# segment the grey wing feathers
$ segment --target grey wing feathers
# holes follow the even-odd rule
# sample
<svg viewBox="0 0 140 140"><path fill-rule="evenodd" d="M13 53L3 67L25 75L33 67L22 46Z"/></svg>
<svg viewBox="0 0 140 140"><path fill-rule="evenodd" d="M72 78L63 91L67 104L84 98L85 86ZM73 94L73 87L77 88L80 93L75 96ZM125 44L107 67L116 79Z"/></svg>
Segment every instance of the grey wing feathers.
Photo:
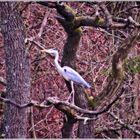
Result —
<svg viewBox="0 0 140 140"><path fill-rule="evenodd" d="M73 69L67 66L64 66L63 69L64 70L63 75L66 80L70 80L76 82L74 83L80 84L88 88L92 87L90 85L90 84L85 81L80 74Z"/></svg>

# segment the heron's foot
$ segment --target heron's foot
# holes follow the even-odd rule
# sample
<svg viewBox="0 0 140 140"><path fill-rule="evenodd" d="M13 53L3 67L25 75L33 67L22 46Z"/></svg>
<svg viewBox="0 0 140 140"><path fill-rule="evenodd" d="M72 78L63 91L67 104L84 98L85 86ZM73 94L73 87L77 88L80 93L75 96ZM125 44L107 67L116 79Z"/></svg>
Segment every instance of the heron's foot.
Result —
<svg viewBox="0 0 140 140"><path fill-rule="evenodd" d="M66 101L71 102L71 96L73 95L70 94L67 99Z"/></svg>

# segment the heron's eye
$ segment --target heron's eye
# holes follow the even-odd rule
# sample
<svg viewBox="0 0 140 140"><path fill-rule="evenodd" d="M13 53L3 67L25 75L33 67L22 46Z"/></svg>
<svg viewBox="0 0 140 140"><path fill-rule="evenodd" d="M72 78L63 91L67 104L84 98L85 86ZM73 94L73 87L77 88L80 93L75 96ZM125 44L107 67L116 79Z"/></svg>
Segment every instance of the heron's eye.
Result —
<svg viewBox="0 0 140 140"><path fill-rule="evenodd" d="M64 73L65 72L68 70L64 69Z"/></svg>

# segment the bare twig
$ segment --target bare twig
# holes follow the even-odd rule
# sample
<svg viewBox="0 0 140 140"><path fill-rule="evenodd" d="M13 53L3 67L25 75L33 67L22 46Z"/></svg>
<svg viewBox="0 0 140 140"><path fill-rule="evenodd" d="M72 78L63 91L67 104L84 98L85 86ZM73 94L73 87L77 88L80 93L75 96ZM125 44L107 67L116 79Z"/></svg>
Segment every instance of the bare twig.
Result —
<svg viewBox="0 0 140 140"><path fill-rule="evenodd" d="M36 101L32 100L31 102L27 103L21 105L11 100L6 98L0 97L0 100L6 103L8 103L15 106L15 107L20 108L20 109L29 107L34 106L40 108L44 108L48 107L48 106L42 103L40 104Z"/></svg>
<svg viewBox="0 0 140 140"><path fill-rule="evenodd" d="M88 120L89 121L92 121L97 119L97 117L89 118L90 117L85 117L77 115L74 116L76 116L76 120L77 120L81 121L80 120L85 121L82 123L86 124Z"/></svg>
<svg viewBox="0 0 140 140"><path fill-rule="evenodd" d="M48 15L49 17L50 12L46 12L46 13L43 20L39 31L38 36L40 38L43 32L45 26L46 26Z"/></svg>
<svg viewBox="0 0 140 140"><path fill-rule="evenodd" d="M56 8L56 2L53 2L49 1L51 2L45 1L39 1L41 2L38 1L37 3L50 8Z"/></svg>
<svg viewBox="0 0 140 140"><path fill-rule="evenodd" d="M36 129L32 126L34 126L34 120L33 111L33 107L30 108L31 118L31 125L33 129L32 131L33 133L33 138L37 138L35 130Z"/></svg>
<svg viewBox="0 0 140 140"><path fill-rule="evenodd" d="M126 25L130 25L128 26L132 25L136 27L140 27L140 23L136 22L130 15L128 18L123 18L113 17L113 21L116 22L124 23Z"/></svg>
<svg viewBox="0 0 140 140"><path fill-rule="evenodd" d="M104 13L106 17L107 25L108 27L112 25L112 16L109 12L105 4L101 2L100 4L99 2L99 6Z"/></svg>
<svg viewBox="0 0 140 140"><path fill-rule="evenodd" d="M29 41L36 45L37 48L39 48L39 50L44 50L45 48L46 47L36 41L35 42L34 38L30 37L32 38L27 38L26 37L25 42Z"/></svg>
<svg viewBox="0 0 140 140"><path fill-rule="evenodd" d="M129 15L128 20L129 22L136 27L140 27L140 23L137 22L130 16Z"/></svg>
<svg viewBox="0 0 140 140"><path fill-rule="evenodd" d="M122 129L122 126L118 127L114 127L116 128L112 127L111 128L107 127L101 128L99 129L100 128L95 129L95 133L98 134L104 132L114 131L118 131Z"/></svg>
<svg viewBox="0 0 140 140"><path fill-rule="evenodd" d="M44 119L40 120L40 121L33 125L32 126L28 131L30 132L31 130L34 131L34 128L39 124L45 120L46 120L48 116L52 111L54 107L52 106L46 115Z"/></svg>
<svg viewBox="0 0 140 140"><path fill-rule="evenodd" d="M115 119L118 123L127 129L131 131L137 135L140 136L140 131L128 124L127 124L124 122L113 113L112 112L108 112L111 117Z"/></svg>
<svg viewBox="0 0 140 140"><path fill-rule="evenodd" d="M100 31L107 34L107 35L111 36L115 38L117 38L121 41L124 41L124 39L116 35L112 34L105 30L101 28L97 30L99 30Z"/></svg>
<svg viewBox="0 0 140 140"><path fill-rule="evenodd" d="M4 85L5 87L6 85L6 80L2 77L0 77L0 84Z"/></svg>
<svg viewBox="0 0 140 140"><path fill-rule="evenodd" d="M27 38L25 39L25 43L27 43L27 41L33 41L38 38L40 38L46 25L48 16L49 16L50 12L46 12L46 13L43 20L39 31L37 35L32 37Z"/></svg>
<svg viewBox="0 0 140 140"><path fill-rule="evenodd" d="M38 49L42 49L41 50L45 48L44 46L35 41L35 39L40 38L43 33L43 31L46 25L48 16L49 16L50 12L46 12L46 13L43 20L39 31L37 35L35 36L29 37L25 39L25 43L27 43L29 41L35 44L40 48Z"/></svg>

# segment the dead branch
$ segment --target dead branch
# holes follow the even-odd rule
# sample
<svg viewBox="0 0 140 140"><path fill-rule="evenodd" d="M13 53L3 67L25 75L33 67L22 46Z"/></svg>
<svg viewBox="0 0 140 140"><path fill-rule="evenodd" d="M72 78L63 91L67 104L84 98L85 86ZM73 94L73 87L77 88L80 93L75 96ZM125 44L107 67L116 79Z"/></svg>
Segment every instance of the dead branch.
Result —
<svg viewBox="0 0 140 140"><path fill-rule="evenodd" d="M34 122L33 109L33 107L31 107L30 110L30 115L31 125L33 129L32 128L32 132L33 138L37 138L34 126L35 125Z"/></svg>
<svg viewBox="0 0 140 140"><path fill-rule="evenodd" d="M98 111L93 111L85 109L83 109L79 107L68 102L62 101L55 97L48 97L48 99L42 103L40 105L37 101L33 101L33 100L29 103L20 105L13 101L12 100L1 97L0 96L0 100L6 103L8 103L13 105L19 108L24 108L33 106L41 108L45 108L51 105L54 105L58 110L59 108L59 110L64 112L65 109L65 112L69 112L69 111L73 112L70 110L74 110L79 113L92 115L96 115L96 116L101 114L109 110L111 107L119 98L123 93L126 90L122 89L122 92L119 93L113 101L104 108L102 110Z"/></svg>
<svg viewBox="0 0 140 140"><path fill-rule="evenodd" d="M84 125L88 123L86 122L89 121L97 120L97 117L89 118L90 117L85 117L77 115L74 116L76 116L75 119L79 121L85 121L83 123Z"/></svg>
<svg viewBox="0 0 140 140"><path fill-rule="evenodd" d="M118 25L119 25L118 23L124 23L124 25L123 24L122 25L120 24L121 26L120 27L123 28L123 25L124 27L128 27L129 26L131 27L132 24L134 27L140 27L140 24L134 20L130 15L127 19L124 19L124 18L117 18L112 16L109 12L108 9L107 9L105 4L101 2L101 3L99 3L99 6L105 15L107 24L106 25L108 25L108 27L112 27L115 28L115 26L117 27L117 26L119 27ZM116 24L113 23L114 20L115 22L119 22ZM122 26L122 27L121 26Z"/></svg>
<svg viewBox="0 0 140 140"><path fill-rule="evenodd" d="M47 19L50 13L51 12L47 13L49 12L46 12L43 20L38 34L38 37L41 37L42 34L47 22Z"/></svg>
<svg viewBox="0 0 140 140"><path fill-rule="evenodd" d="M59 110L66 114L70 114L77 120L84 120L84 124L85 123L88 121L90 121L96 119L97 114L98 115L102 115L100 114L107 112L116 101L117 101L124 91L124 88L121 93L117 95L115 99L103 109L99 111L90 111L92 110L83 109L79 107L68 102L62 101L61 102L58 98L54 97L50 97L45 101L41 103L41 104L36 101L33 101L33 99L30 103L22 104L23 105L18 104L15 102L9 99L8 99L1 97L0 96L0 100L6 103L8 103L15 106L20 109L29 107L33 106L39 108L45 108L51 106L49 105L53 105ZM82 116L80 116L76 113L82 113L82 115L88 114L91 115L95 115L95 117L91 118Z"/></svg>
<svg viewBox="0 0 140 140"><path fill-rule="evenodd" d="M124 122L113 113L112 112L108 112L109 115L113 118L121 125L127 129L131 131L137 135L140 136L140 131L128 124L127 124Z"/></svg>
<svg viewBox="0 0 140 140"><path fill-rule="evenodd" d="M29 37L25 39L25 43L27 43L27 41L29 41L33 42L35 39L40 38L46 25L47 21L47 19L50 13L51 12L47 13L49 12L46 12L43 20L39 31L37 35L32 37ZM40 46L39 44L38 46Z"/></svg>
<svg viewBox="0 0 140 140"><path fill-rule="evenodd" d="M50 0L49 2L45 1L47 2L43 1L38 2L40 1L36 2L37 3L50 8L56 8L56 2L51 2Z"/></svg>
<svg viewBox="0 0 140 140"><path fill-rule="evenodd" d="M16 107L21 109L33 106L40 108L45 108L49 106L46 106L46 105L42 103L43 104L39 104L37 101L33 101L33 99L31 102L27 103L21 105L11 100L6 98L0 97L0 100L4 102L15 106Z"/></svg>
<svg viewBox="0 0 140 140"><path fill-rule="evenodd" d="M112 102L111 102L106 106L102 109L100 110L94 111L83 109L79 107L68 102L62 101L61 101L57 98L49 97L47 100L47 102L53 104L57 109L62 110L62 108L64 109L65 107L65 110L69 110L73 109L79 113L87 114L92 115L97 115L95 116L100 115L103 113L107 112L112 106L120 97L125 91L127 88L125 87L123 87L120 93L117 95L116 96ZM46 104L47 106L47 103Z"/></svg>
<svg viewBox="0 0 140 140"><path fill-rule="evenodd" d="M22 13L23 11L27 9L25 8L29 8L27 7L32 3L30 2L20 2L16 3L16 4L13 9L14 12L17 8L18 10L22 15Z"/></svg>
<svg viewBox="0 0 140 140"><path fill-rule="evenodd" d="M31 42L36 45L37 49L42 50L46 49L45 48L45 46L44 46L38 42L33 39L35 38L30 37L32 38L26 38L25 40L26 44L28 41Z"/></svg>
<svg viewBox="0 0 140 140"><path fill-rule="evenodd" d="M54 108L53 106L52 106L46 115L44 119L41 120L35 124L34 123L28 131L31 132L29 131L34 131L35 127L41 123L42 122L46 120L47 120L48 116L52 111ZM31 113L32 113L32 112L31 111Z"/></svg>
<svg viewBox="0 0 140 140"><path fill-rule="evenodd" d="M112 15L111 15L106 7L106 5L102 2L98 4L100 5L99 6L105 15L107 24L107 25L109 28L112 24Z"/></svg>
<svg viewBox="0 0 140 140"><path fill-rule="evenodd" d="M122 129L122 125L121 127L117 127L113 128L112 127L110 128L106 127L108 128L104 127L106 128L99 128L95 129L95 133L98 134L110 131L120 131Z"/></svg>

